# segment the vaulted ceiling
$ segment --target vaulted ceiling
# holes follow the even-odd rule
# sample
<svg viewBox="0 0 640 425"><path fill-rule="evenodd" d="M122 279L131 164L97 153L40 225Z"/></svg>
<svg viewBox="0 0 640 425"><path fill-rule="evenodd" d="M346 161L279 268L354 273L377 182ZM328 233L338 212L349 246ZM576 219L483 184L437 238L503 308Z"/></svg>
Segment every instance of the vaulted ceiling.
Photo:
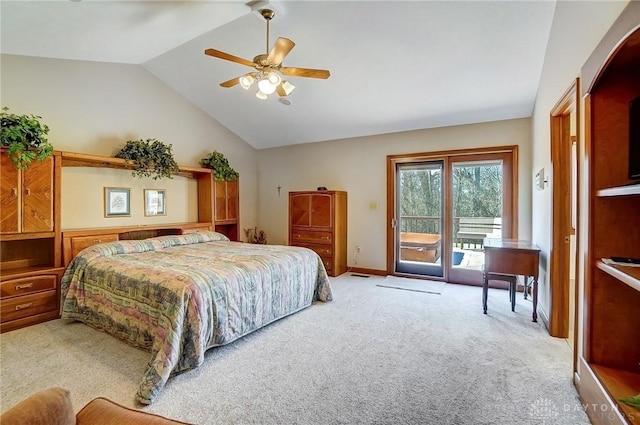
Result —
<svg viewBox="0 0 640 425"><path fill-rule="evenodd" d="M93 1L1 1L1 53L66 59L139 64L257 149L287 145L428 128L531 116L555 8L554 1L288 1L280 2L206 1ZM267 7L277 12L270 25L270 45L281 35L297 43L284 61L283 66L328 69L332 76L327 80L293 77L289 78L296 88L288 98L289 105L280 102L277 93L262 101L255 97L255 89L223 88L218 84L252 70L246 66L204 55L204 49L213 48L251 61L256 54L266 53L266 23L256 10Z"/></svg>

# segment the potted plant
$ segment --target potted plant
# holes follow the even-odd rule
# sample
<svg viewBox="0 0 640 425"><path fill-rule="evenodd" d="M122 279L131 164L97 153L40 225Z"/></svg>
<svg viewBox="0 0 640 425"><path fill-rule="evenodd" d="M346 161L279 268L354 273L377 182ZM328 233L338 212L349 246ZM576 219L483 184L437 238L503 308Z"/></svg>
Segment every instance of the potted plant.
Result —
<svg viewBox="0 0 640 425"><path fill-rule="evenodd" d="M255 227L254 228L244 229L245 234L248 243L257 244L267 244L267 233Z"/></svg>
<svg viewBox="0 0 640 425"><path fill-rule="evenodd" d="M46 137L50 128L40 122L41 117L34 115L19 115L9 112L9 107L3 107L0 116L1 123L0 140L0 145L8 148L8 156L10 157L17 169L27 169L33 160L42 161L53 155L53 147L48 141Z"/></svg>
<svg viewBox="0 0 640 425"><path fill-rule="evenodd" d="M152 177L154 180L162 178L172 178L172 174L179 172L179 167L173 157L172 149L172 145L167 145L155 139L151 138L144 140L129 140L115 155L115 157L124 159L128 165L129 161L134 161L134 168L133 175L139 177Z"/></svg>
<svg viewBox="0 0 640 425"><path fill-rule="evenodd" d="M214 170L214 177L216 181L233 181L237 180L239 173L232 168L223 154L214 150L205 157L201 159L200 163L202 167L209 168Z"/></svg>

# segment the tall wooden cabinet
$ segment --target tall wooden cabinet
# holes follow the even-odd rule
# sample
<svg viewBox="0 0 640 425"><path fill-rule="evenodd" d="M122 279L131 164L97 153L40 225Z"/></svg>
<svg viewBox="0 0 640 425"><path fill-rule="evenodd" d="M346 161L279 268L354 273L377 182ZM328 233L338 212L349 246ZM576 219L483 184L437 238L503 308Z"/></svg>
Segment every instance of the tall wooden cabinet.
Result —
<svg viewBox="0 0 640 425"><path fill-rule="evenodd" d="M289 192L289 244L293 246L300 246L312 249L321 257L329 276L337 276L347 271L347 193L343 191L306 191L306 192Z"/></svg>
<svg viewBox="0 0 640 425"><path fill-rule="evenodd" d="M582 82L585 99L585 128L589 211L586 222L588 233L585 257L585 284L582 311L582 345L577 366L576 385L592 422L600 424L640 424L640 411L623 403L618 399L640 394L640 268L605 264L602 259L614 256L640 258L640 185L628 180L629 136L629 101L640 95L640 2L631 2L611 29L582 69Z"/></svg>
<svg viewBox="0 0 640 425"><path fill-rule="evenodd" d="M4 150L0 152L0 303L0 330L3 332L59 317L59 280L64 270L61 263L60 214L60 157L59 153L41 162L34 161L28 169L18 171Z"/></svg>
<svg viewBox="0 0 640 425"><path fill-rule="evenodd" d="M238 230L239 216L239 178L234 181L215 181L214 188L214 207L215 213L214 222L216 231L224 234L233 241L239 240Z"/></svg>

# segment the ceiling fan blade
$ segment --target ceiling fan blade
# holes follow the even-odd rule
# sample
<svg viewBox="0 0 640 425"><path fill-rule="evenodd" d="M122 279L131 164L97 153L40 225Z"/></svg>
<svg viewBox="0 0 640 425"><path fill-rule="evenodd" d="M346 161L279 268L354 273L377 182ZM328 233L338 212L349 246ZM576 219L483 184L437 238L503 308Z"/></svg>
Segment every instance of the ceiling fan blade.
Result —
<svg viewBox="0 0 640 425"><path fill-rule="evenodd" d="M321 79L325 79L329 78L330 74L331 73L327 70L312 69L304 68L284 67L279 70L283 73L282 74L300 77L317 78Z"/></svg>
<svg viewBox="0 0 640 425"><path fill-rule="evenodd" d="M222 87L229 88L239 84L240 78L242 77L237 77L230 80L220 83L221 88Z"/></svg>
<svg viewBox="0 0 640 425"><path fill-rule="evenodd" d="M273 47L269 53L267 57L267 61L275 65L280 65L288 53L292 50L295 45L295 43L287 38L279 37L276 41Z"/></svg>
<svg viewBox="0 0 640 425"><path fill-rule="evenodd" d="M253 67L256 65L252 62L224 52L210 48L206 49L204 53L207 55L219 58L238 63L248 66Z"/></svg>

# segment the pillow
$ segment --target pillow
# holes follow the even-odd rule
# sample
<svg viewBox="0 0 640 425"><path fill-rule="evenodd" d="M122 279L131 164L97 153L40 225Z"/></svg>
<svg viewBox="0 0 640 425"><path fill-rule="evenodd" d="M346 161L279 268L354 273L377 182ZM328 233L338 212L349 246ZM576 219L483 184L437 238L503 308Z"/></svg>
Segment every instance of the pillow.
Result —
<svg viewBox="0 0 640 425"><path fill-rule="evenodd" d="M34 394L0 415L0 424L5 425L75 425L76 421L69 391L63 388L53 387Z"/></svg>

